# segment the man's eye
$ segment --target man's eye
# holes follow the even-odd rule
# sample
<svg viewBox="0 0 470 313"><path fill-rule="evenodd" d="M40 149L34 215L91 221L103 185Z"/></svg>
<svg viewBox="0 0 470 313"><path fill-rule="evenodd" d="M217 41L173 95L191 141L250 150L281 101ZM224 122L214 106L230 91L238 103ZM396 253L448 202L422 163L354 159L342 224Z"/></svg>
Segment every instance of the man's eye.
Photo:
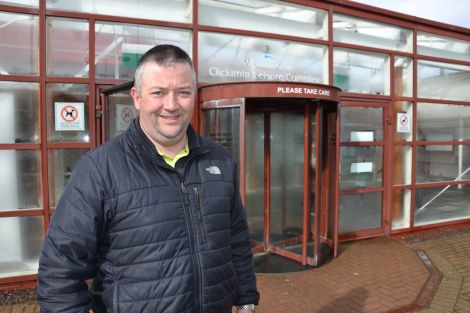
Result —
<svg viewBox="0 0 470 313"><path fill-rule="evenodd" d="M161 91L154 91L153 90L152 95L157 96L162 96L163 94L163 92Z"/></svg>
<svg viewBox="0 0 470 313"><path fill-rule="evenodd" d="M189 90L179 90L178 93L178 95L185 97L189 96L191 95L191 91Z"/></svg>

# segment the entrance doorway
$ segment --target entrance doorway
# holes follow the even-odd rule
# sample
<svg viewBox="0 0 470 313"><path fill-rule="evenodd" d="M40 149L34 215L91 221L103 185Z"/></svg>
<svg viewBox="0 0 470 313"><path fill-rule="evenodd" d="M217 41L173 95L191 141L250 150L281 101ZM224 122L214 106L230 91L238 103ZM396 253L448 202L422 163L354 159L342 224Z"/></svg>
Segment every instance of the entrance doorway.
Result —
<svg viewBox="0 0 470 313"><path fill-rule="evenodd" d="M111 86L105 85L97 86L97 90L99 91L96 112L97 123L96 132L97 132L96 136L98 144L101 144L114 137L122 133L127 129L131 122L137 115L130 92L130 90L133 86L134 82L132 80L127 82Z"/></svg>
<svg viewBox="0 0 470 313"><path fill-rule="evenodd" d="M278 259L289 260L298 267L319 266L337 253L337 155L338 103L329 99L307 97L276 97L276 90L292 90L290 89L276 89L273 82L273 95L266 91L267 84L259 83L265 92L255 93L253 85L247 85L246 95L242 87L232 84L203 87L200 92L202 114L203 134L228 147L240 165L240 182L242 198L245 204L255 257L255 263L261 263L257 271L270 272L290 270L286 263ZM293 86L299 91L315 88L326 88L310 85ZM238 90L240 94L234 94L234 90Z"/></svg>

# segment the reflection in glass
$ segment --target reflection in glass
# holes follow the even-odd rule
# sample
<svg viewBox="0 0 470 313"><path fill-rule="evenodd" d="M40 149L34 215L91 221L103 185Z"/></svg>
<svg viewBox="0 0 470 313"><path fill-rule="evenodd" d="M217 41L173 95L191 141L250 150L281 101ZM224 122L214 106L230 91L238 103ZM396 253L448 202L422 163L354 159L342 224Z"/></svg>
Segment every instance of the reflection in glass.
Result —
<svg viewBox="0 0 470 313"><path fill-rule="evenodd" d="M417 226L441 222L451 221L461 219L468 219L470 216L470 203L468 200L470 197L470 185L446 185L438 187L416 189L415 204L415 211L414 224Z"/></svg>
<svg viewBox="0 0 470 313"><path fill-rule="evenodd" d="M264 165L264 114L260 113L255 114L246 114L246 163L246 210L251 237L258 244L264 244L264 199Z"/></svg>
<svg viewBox="0 0 470 313"><path fill-rule="evenodd" d="M39 84L37 83L9 82L4 81L0 83L0 107L1 111L0 120L0 144L25 143L40 143L39 118L39 104L38 100Z"/></svg>
<svg viewBox="0 0 470 313"><path fill-rule="evenodd" d="M209 109L203 111L203 123L204 127L203 134L222 145L230 152L235 161L239 164L240 156L240 107L230 107L228 108Z"/></svg>
<svg viewBox="0 0 470 313"><path fill-rule="evenodd" d="M1 0L0 3L1 4L18 6L23 7L34 8L38 8L39 6L39 0Z"/></svg>
<svg viewBox="0 0 470 313"><path fill-rule="evenodd" d="M327 39L327 11L322 10L279 1L267 1L255 0L248 2L239 1L199 0L199 24L227 28L234 28L259 32L263 32L318 39Z"/></svg>
<svg viewBox="0 0 470 313"><path fill-rule="evenodd" d="M334 41L384 49L388 49L398 51L412 52L413 44L412 30L391 25L341 14L333 14Z"/></svg>
<svg viewBox="0 0 470 313"><path fill-rule="evenodd" d="M392 119L394 132L394 140L397 141L408 141L406 142L412 141L413 137L413 102L395 101L393 107L395 115Z"/></svg>
<svg viewBox="0 0 470 313"><path fill-rule="evenodd" d="M417 140L424 141L461 141L470 140L470 106L445 104L425 103L417 103Z"/></svg>
<svg viewBox="0 0 470 313"><path fill-rule="evenodd" d="M283 40L277 40L253 37L203 32L199 32L199 65L198 69L200 82L209 83L237 81L290 81L295 82L328 83L328 46L291 42Z"/></svg>
<svg viewBox="0 0 470 313"><path fill-rule="evenodd" d="M410 227L411 205L411 190L407 189L402 190L393 190L392 215L392 229L394 230L399 229L406 228Z"/></svg>
<svg viewBox="0 0 470 313"><path fill-rule="evenodd" d="M417 84L418 90L418 97L423 98L439 99L463 101L470 101L470 92L469 94L468 89L470 78L470 66L453 64L448 63L419 60L418 63Z"/></svg>
<svg viewBox="0 0 470 313"><path fill-rule="evenodd" d="M0 25L3 25L0 29L0 74L5 75L13 74L26 75L38 75L39 71L38 59L39 57L39 29L38 16L22 14L0 12Z"/></svg>
<svg viewBox="0 0 470 313"><path fill-rule="evenodd" d="M67 182L71 175L76 163L82 154L86 153L89 150L85 149L48 149L49 189L49 199L51 207L55 207L62 193Z"/></svg>
<svg viewBox="0 0 470 313"><path fill-rule="evenodd" d="M392 172L393 180L393 185L407 185L411 184L412 174L412 146L400 146L396 145L393 150L393 174Z"/></svg>
<svg viewBox="0 0 470 313"><path fill-rule="evenodd" d="M417 146L416 163L416 182L421 183L441 181L453 181L470 179L470 145L426 145L426 146Z"/></svg>
<svg viewBox="0 0 470 313"><path fill-rule="evenodd" d="M96 39L95 50L96 77L104 78L125 79L129 80L134 78L134 73L140 58L147 50L158 44L173 44L183 49L191 56L192 52L191 43L191 32L188 30L183 30L152 26L104 22L95 24L95 35ZM133 1L128 4L134 6ZM111 6L116 7L115 2Z"/></svg>
<svg viewBox="0 0 470 313"><path fill-rule="evenodd" d="M22 209L40 209L42 206L41 183L41 179L40 150L0 150L0 177L2 178L0 181L0 211L6 211Z"/></svg>
<svg viewBox="0 0 470 313"><path fill-rule="evenodd" d="M134 103L129 91L124 91L105 96L107 97L106 118L106 128L105 132L106 140L115 137L120 134L126 131L129 126L134 118L137 117L137 112L135 108Z"/></svg>
<svg viewBox="0 0 470 313"><path fill-rule="evenodd" d="M0 240L0 249L1 253L0 262L0 278L33 274L37 273L39 257L42 245L43 229L42 217L38 216L33 216L29 217L16 217L0 218L0 238L8 238L8 240Z"/></svg>
<svg viewBox="0 0 470 313"><path fill-rule="evenodd" d="M394 93L396 96L409 97L413 97L413 63L412 58L395 56L394 67Z"/></svg>
<svg viewBox="0 0 470 313"><path fill-rule="evenodd" d="M334 69L334 85L341 88L344 91L357 93L361 93L383 95L390 95L390 73L389 56L384 54L339 48L334 49L333 63Z"/></svg>
<svg viewBox="0 0 470 313"><path fill-rule="evenodd" d="M155 20L159 20L188 23L192 21L192 0L174 0L170 1L164 0L136 0L132 1L122 0L93 0L81 1L59 0L46 0L46 7L50 10L62 10L76 12L95 14L117 16L129 18L135 18Z"/></svg>
<svg viewBox="0 0 470 313"><path fill-rule="evenodd" d="M383 108L363 107L342 107L340 111L341 129L341 142L353 142L376 141L383 141Z"/></svg>
<svg viewBox="0 0 470 313"><path fill-rule="evenodd" d="M89 49L89 31L88 22L85 20L47 17L47 74L52 75L80 77L88 77L89 71L88 55Z"/></svg>
<svg viewBox="0 0 470 313"><path fill-rule="evenodd" d="M431 56L465 61L470 62L470 43L467 41L424 32L418 31L417 34L417 48L418 54L426 55Z"/></svg>
<svg viewBox="0 0 470 313"><path fill-rule="evenodd" d="M382 187L383 159L383 148L380 146L358 146L344 147L344 146L340 148L340 190L378 187Z"/></svg>
<svg viewBox="0 0 470 313"><path fill-rule="evenodd" d="M361 230L372 229L381 227L382 215L382 192L374 192L370 193L363 193L348 195L341 195L339 199L339 233L348 233Z"/></svg>
<svg viewBox="0 0 470 313"><path fill-rule="evenodd" d="M89 114L89 98L88 85L74 84L58 84L47 84L46 89L47 113L47 127L48 141L53 142L89 142L89 128L88 124ZM80 125L71 127L71 129L67 129L60 124L64 119L68 119L70 115L77 124L82 118L83 127ZM66 104L75 107L67 111L62 109L66 108ZM83 106L83 112L80 111Z"/></svg>
<svg viewBox="0 0 470 313"><path fill-rule="evenodd" d="M271 177L270 240L273 244L284 240L297 238L301 239L303 228L303 188L304 143L303 126L304 118L303 113L271 113L270 116L270 143L270 168ZM295 252L300 254L300 250ZM300 243L297 243L298 248Z"/></svg>

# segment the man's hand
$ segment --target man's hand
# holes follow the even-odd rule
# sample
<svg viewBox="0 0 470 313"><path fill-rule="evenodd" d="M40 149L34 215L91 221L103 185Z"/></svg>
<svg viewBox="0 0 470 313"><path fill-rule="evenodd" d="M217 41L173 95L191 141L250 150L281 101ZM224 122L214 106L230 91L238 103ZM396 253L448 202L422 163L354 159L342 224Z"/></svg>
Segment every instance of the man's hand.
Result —
<svg viewBox="0 0 470 313"><path fill-rule="evenodd" d="M238 312L236 313L254 313L254 311L252 310L248 310L240 309L236 311Z"/></svg>

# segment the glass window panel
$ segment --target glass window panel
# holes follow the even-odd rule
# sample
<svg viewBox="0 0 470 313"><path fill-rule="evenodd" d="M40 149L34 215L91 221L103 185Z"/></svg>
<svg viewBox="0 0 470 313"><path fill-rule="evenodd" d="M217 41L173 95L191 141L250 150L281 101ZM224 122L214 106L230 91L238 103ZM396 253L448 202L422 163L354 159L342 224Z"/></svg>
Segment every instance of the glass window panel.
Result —
<svg viewBox="0 0 470 313"><path fill-rule="evenodd" d="M334 85L348 92L384 95L390 95L390 74L389 55L369 52L361 52L347 49L337 48L334 51L334 61L333 65L334 69Z"/></svg>
<svg viewBox="0 0 470 313"><path fill-rule="evenodd" d="M395 101L394 104L394 115L392 118L394 129L394 141L405 141L410 142L413 138L413 103L409 102Z"/></svg>
<svg viewBox="0 0 470 313"><path fill-rule="evenodd" d="M339 198L339 233L348 233L358 231L360 230L373 229L381 227L382 215L382 192L374 192L372 193L364 193L349 195L341 195Z"/></svg>
<svg viewBox="0 0 470 313"><path fill-rule="evenodd" d="M383 141L383 108L365 107L341 107L340 112L341 142L352 142Z"/></svg>
<svg viewBox="0 0 470 313"><path fill-rule="evenodd" d="M426 145L426 146L417 146L416 165L416 182L421 183L441 181L453 181L470 179L470 145Z"/></svg>
<svg viewBox="0 0 470 313"><path fill-rule="evenodd" d="M411 205L411 190L407 189L403 190L393 190L392 217L392 228L393 230L406 228L410 227Z"/></svg>
<svg viewBox="0 0 470 313"><path fill-rule="evenodd" d="M49 199L51 207L55 207L63 191L65 186L73 171L76 163L82 154L86 153L89 150L85 149L50 149L48 152L49 186Z"/></svg>
<svg viewBox="0 0 470 313"><path fill-rule="evenodd" d="M325 46L292 42L286 41L244 36L199 32L199 64L198 68L199 74L199 81L205 83L212 83L234 81L291 81L295 82L328 83L328 48Z"/></svg>
<svg viewBox="0 0 470 313"><path fill-rule="evenodd" d="M403 57L396 56L394 63L394 93L396 96L409 97L413 97L413 61L411 58Z"/></svg>
<svg viewBox="0 0 470 313"><path fill-rule="evenodd" d="M220 27L232 28L301 37L321 39L327 39L327 11L317 9L278 1L266 1L256 0L252 1L226 0L222 1L216 0L199 0L199 24Z"/></svg>
<svg viewBox="0 0 470 313"><path fill-rule="evenodd" d="M93 0L81 1L59 0L46 0L46 7L50 10L60 10L85 13L117 16L129 18L135 18L155 20L161 20L175 22L181 22L188 23L192 21L192 0L136 0L132 1L124 0Z"/></svg>
<svg viewBox="0 0 470 313"><path fill-rule="evenodd" d="M383 148L378 146L354 146L352 147L341 147L340 150L341 155L340 164L340 190L378 187L382 187L383 157Z"/></svg>
<svg viewBox="0 0 470 313"><path fill-rule="evenodd" d="M125 79L129 80L134 78L134 73L140 58L147 50L158 44L172 44L181 48L191 55L192 49L191 32L187 30L173 29L161 27L140 25L102 22L98 22L95 26L96 45L95 50L96 76L103 78ZM111 6L117 6L114 2Z"/></svg>
<svg viewBox="0 0 470 313"><path fill-rule="evenodd" d="M105 118L106 118L105 124L106 130L106 140L117 136L125 132L128 128L132 122L135 117L137 117L137 111L135 108L134 103L129 90L125 91L119 92L113 94L107 95L106 112Z"/></svg>
<svg viewBox="0 0 470 313"><path fill-rule="evenodd" d="M460 60L470 62L470 42L465 40L461 40L453 38L417 31L417 48L418 54L444 58Z"/></svg>
<svg viewBox="0 0 470 313"><path fill-rule="evenodd" d="M2 0L1 2L0 0L0 4L11 5L23 7L34 8L38 8L39 6L39 0Z"/></svg>
<svg viewBox="0 0 470 313"><path fill-rule="evenodd" d="M2 178L0 181L0 211L12 211L24 209L42 209L41 179L40 150L0 150L0 177Z"/></svg>
<svg viewBox="0 0 470 313"><path fill-rule="evenodd" d="M237 164L239 164L240 146L240 107L233 107L231 108L223 108L204 110L203 115L204 135L212 139L225 147L231 153ZM244 100L240 99L240 103Z"/></svg>
<svg viewBox="0 0 470 313"><path fill-rule="evenodd" d="M407 185L411 184L412 174L412 151L413 151L411 146L395 146L393 152L393 185Z"/></svg>
<svg viewBox="0 0 470 313"><path fill-rule="evenodd" d="M304 173L303 169L304 161L304 117L303 113L295 113L286 112L282 113L270 113L270 184L271 192L270 199L271 203L270 212L270 238L272 243L279 242L301 236L303 228L303 198L304 188L303 179Z"/></svg>
<svg viewBox="0 0 470 313"><path fill-rule="evenodd" d="M419 226L429 224L470 218L470 185L449 185L440 187L416 189L415 204L415 212L414 222L415 226Z"/></svg>
<svg viewBox="0 0 470 313"><path fill-rule="evenodd" d="M0 278L2 278L32 274L36 274L38 269L38 261L42 245L43 231L43 224L42 217L38 216L16 217L0 218L0 238L8 238L8 240L0 240Z"/></svg>
<svg viewBox="0 0 470 313"><path fill-rule="evenodd" d="M470 78L470 66L460 65L438 62L419 60L418 63L417 85L418 93L418 97L423 98L439 99L463 101L470 101L470 92L469 94L468 89Z"/></svg>
<svg viewBox="0 0 470 313"><path fill-rule="evenodd" d="M341 14L333 14L334 41L338 42L354 44L398 51L412 52L413 47L412 30L391 25Z"/></svg>
<svg viewBox="0 0 470 313"><path fill-rule="evenodd" d="M264 243L264 156L264 116L261 112L257 114L246 114L246 175L245 179L246 185L246 209L251 238L259 244Z"/></svg>
<svg viewBox="0 0 470 313"><path fill-rule="evenodd" d="M46 86L47 116L47 136L49 142L84 142L86 143L90 141L89 132L89 98L88 85L74 84L49 84ZM70 116L75 119L72 124L63 121L69 119ZM67 129L67 124L72 125ZM60 120L60 124L55 122Z"/></svg>
<svg viewBox="0 0 470 313"><path fill-rule="evenodd" d="M39 20L37 16L22 14L0 12L0 23L2 26L0 29L0 74L6 75L10 74L31 75L38 75L39 69L38 61L39 55Z"/></svg>
<svg viewBox="0 0 470 313"><path fill-rule="evenodd" d="M445 104L425 103L417 103L417 140L428 141L461 141L470 140L470 106Z"/></svg>
<svg viewBox="0 0 470 313"><path fill-rule="evenodd" d="M63 18L54 18L48 17L47 22L47 74L52 75L83 77L88 77L89 69L88 55L89 49L89 29L88 22L84 20L69 19Z"/></svg>
<svg viewBox="0 0 470 313"><path fill-rule="evenodd" d="M6 144L17 143L40 143L39 118L39 104L38 100L39 84L37 83L9 82L0 82L0 109L2 113L0 116L0 143Z"/></svg>

